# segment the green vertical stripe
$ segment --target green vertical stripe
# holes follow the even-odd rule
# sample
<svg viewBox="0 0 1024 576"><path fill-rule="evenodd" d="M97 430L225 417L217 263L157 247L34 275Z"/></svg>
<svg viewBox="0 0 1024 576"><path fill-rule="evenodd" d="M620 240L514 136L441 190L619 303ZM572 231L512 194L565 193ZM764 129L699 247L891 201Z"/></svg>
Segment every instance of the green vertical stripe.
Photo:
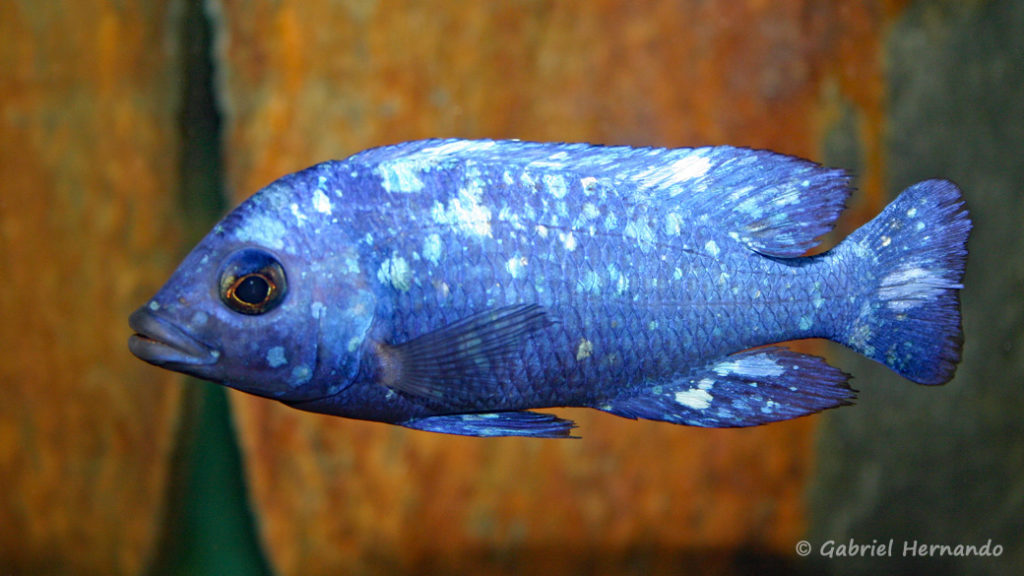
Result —
<svg viewBox="0 0 1024 576"><path fill-rule="evenodd" d="M260 547L248 502L244 472L225 390L219 385L189 379L184 381L186 397L176 453L163 538L150 573L156 575L234 575L269 574L269 569ZM182 88L180 172L182 185L180 201L187 228L185 237L189 247L201 238L224 212L226 205L222 183L221 122L214 95L211 50L211 25L204 12L202 0L187 0L182 20Z"/></svg>

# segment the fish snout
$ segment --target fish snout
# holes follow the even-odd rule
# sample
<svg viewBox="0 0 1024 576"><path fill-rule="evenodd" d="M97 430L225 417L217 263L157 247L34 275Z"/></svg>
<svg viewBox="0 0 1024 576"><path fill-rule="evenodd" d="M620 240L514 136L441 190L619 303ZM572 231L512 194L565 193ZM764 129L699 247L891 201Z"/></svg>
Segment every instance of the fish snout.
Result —
<svg viewBox="0 0 1024 576"><path fill-rule="evenodd" d="M155 365L190 372L189 367L209 366L215 364L220 356L218 351L202 343L178 326L153 312L149 307L143 306L129 316L129 325L135 333L129 338L129 349L136 357Z"/></svg>

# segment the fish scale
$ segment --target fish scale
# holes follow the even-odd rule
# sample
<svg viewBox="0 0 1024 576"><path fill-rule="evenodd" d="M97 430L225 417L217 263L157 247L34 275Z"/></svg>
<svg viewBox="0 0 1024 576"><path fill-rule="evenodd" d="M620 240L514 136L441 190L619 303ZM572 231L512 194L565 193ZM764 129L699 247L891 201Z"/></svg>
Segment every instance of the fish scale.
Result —
<svg viewBox="0 0 1024 576"><path fill-rule="evenodd" d="M704 258L683 253L667 264L656 254L649 266L639 260L642 251L626 249L636 271L650 269L656 273L646 284L634 282L635 292L610 299L599 294L574 295L572 287L600 266L573 265L577 262L608 262L607 247L624 239L607 234L592 243L585 235L578 240L579 246L542 277L549 279L544 291L556 298L548 303L557 322L550 350L561 351L556 363L567 382L606 382L606 387L590 385L580 388L578 396L547 394L551 404L597 402L614 395L619 389L661 377L681 366L715 356L724 350L735 351L766 343L807 336L810 331L782 325L774 317L797 318L805 311L807 298L792 297L792 309L764 307L756 309L764 336L757 338L745 333L750 298L738 299L727 290L714 290L719 284L710 280L729 267L709 268L686 261ZM549 382L554 378L543 369L551 363L533 363L520 359L522 367L505 378L519 385L503 389L501 409L537 407L538 396L552 389ZM425 316L410 303L426 300L419 285L405 291L390 288L400 299L394 310L409 312L395 316L396 333L380 337L404 340L418 333L428 332L450 320ZM450 303L458 317L479 306L499 306L522 301L540 300L528 279L506 279L503 284L519 288L511 292L491 291L501 297L488 297L486 302ZM687 303L685 294L672 289L674 267L694 271L696 285L712 288ZM658 329L686 331L688 326L719 328L719 333L705 333L683 339L665 338L658 347L651 344L651 323L658 323ZM465 256L474 271L481 272L486 283L501 283L500 262ZM572 361L581 339L601 344L588 364ZM502 253L507 253L513 239L496 226L484 244L503 238ZM579 315L557 313L559 303L570 304L566 309L579 309L585 318L605 320L583 325ZM429 266L422 263L412 265L412 277L427 276ZM623 362L601 362L604 348L619 356ZM665 357L673 358L661 370L643 368ZM531 245L517 242L511 250L530 253ZM673 295L674 300L665 305L658 301L661 295ZM774 283L758 284L765 293L773 292ZM455 276L451 280L466 289L468 281ZM486 285L475 290L469 285L470 291L489 295ZM782 276L764 268L762 275L772 278ZM767 262L762 264L785 272L786 268ZM601 310L590 310L595 303ZM596 254L588 253L593 246Z"/></svg>
<svg viewBox="0 0 1024 576"><path fill-rule="evenodd" d="M789 340L823 336L846 345L922 384L940 384L952 378L962 345L958 299L970 223L958 188L947 181L929 180L911 187L872 221L825 254L803 256L833 225L849 191L845 173L777 153L720 146L677 150L502 141L430 140L378 148L286 176L247 200L213 229L154 298L132 316L132 350L144 360L313 411L431 431L480 436L567 436L573 423L529 408L586 406L625 416L701 426L749 426L797 417L851 402L848 376L820 359L776 346ZM244 303L236 293L209 289L234 285L237 275L249 282Z"/></svg>

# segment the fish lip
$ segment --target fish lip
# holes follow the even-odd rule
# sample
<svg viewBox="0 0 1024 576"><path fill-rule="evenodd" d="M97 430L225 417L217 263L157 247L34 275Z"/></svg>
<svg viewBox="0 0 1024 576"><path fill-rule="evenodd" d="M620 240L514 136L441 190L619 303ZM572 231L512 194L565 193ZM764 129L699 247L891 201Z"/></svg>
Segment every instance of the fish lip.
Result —
<svg viewBox="0 0 1024 576"><path fill-rule="evenodd" d="M154 313L148 307L142 307L129 316L129 325L135 333L128 339L129 350L137 357L149 363L159 366L208 366L216 363L220 355L215 349L200 342L179 327Z"/></svg>

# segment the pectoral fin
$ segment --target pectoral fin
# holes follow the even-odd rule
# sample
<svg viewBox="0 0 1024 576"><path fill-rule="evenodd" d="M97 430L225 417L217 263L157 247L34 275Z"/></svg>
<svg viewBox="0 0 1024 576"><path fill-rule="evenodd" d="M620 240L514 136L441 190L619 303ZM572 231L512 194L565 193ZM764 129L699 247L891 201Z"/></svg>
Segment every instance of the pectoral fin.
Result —
<svg viewBox="0 0 1024 576"><path fill-rule="evenodd" d="M478 394L482 397L495 391L500 383L496 377L496 368L520 353L528 336L553 324L544 308L535 304L521 304L486 310L398 345L377 343L377 354L381 369L381 381L384 385L415 396L439 400L453 397L466 398Z"/></svg>

